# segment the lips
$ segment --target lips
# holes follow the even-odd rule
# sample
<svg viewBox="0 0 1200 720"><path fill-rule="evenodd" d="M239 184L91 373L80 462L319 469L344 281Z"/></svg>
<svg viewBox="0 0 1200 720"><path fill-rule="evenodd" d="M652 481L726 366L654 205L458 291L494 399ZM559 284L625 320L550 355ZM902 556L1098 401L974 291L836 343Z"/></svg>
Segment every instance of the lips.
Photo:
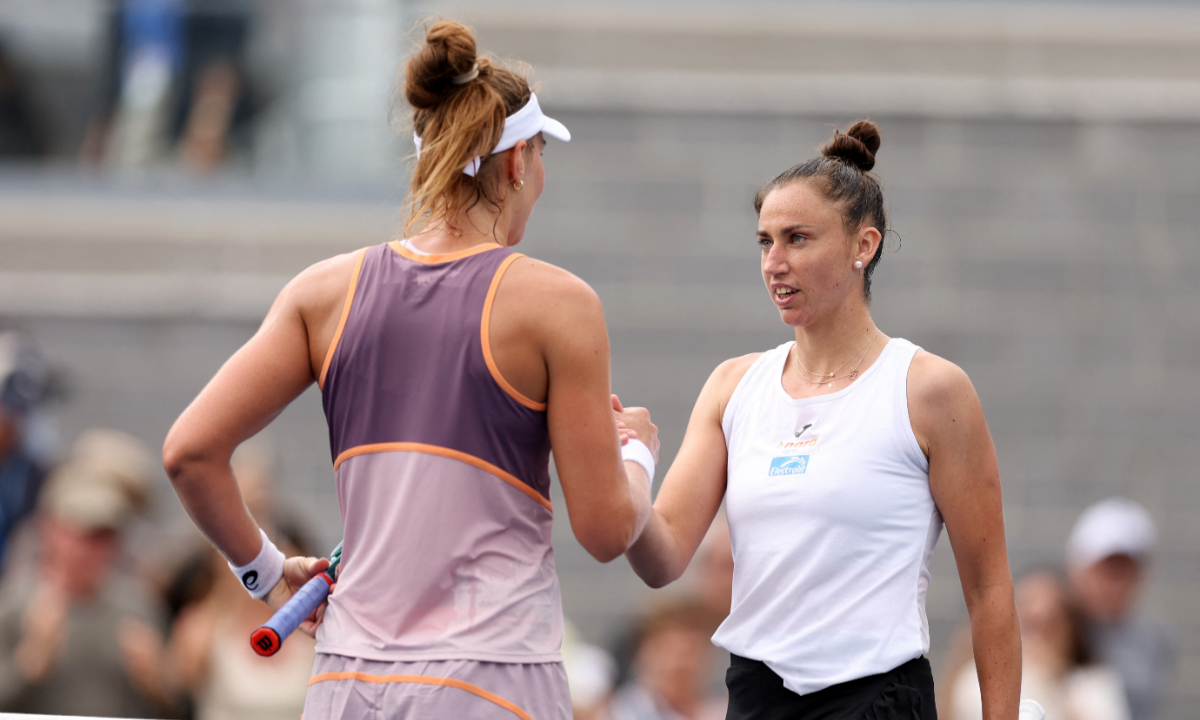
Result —
<svg viewBox="0 0 1200 720"><path fill-rule="evenodd" d="M776 305L781 308L787 306L799 293L798 289L788 286L780 284L775 284L771 286L771 296Z"/></svg>

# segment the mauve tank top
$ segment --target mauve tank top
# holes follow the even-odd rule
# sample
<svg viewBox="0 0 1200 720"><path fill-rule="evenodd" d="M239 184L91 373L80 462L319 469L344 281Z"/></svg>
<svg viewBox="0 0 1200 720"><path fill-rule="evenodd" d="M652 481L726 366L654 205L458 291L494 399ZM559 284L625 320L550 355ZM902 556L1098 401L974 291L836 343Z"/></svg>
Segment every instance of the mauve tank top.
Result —
<svg viewBox="0 0 1200 720"><path fill-rule="evenodd" d="M563 632L560 593L550 545L549 451L545 406L521 395L502 378L491 356L488 329L492 301L506 269L522 255L489 244L449 255L422 255L394 242L361 250L337 332L322 371L321 384L344 532L339 580L318 635L317 651L383 661L460 659L525 663L558 661Z"/></svg>

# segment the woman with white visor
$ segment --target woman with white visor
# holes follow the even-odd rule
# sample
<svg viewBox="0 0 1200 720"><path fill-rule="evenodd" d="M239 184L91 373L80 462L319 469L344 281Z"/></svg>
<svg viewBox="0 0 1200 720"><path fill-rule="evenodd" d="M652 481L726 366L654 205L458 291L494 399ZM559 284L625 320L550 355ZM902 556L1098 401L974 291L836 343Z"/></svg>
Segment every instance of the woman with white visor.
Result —
<svg viewBox="0 0 1200 720"><path fill-rule="evenodd" d="M546 181L541 156L546 136L569 141L567 128L544 115L524 76L476 54L474 35L460 24L443 21L428 28L424 44L405 67L405 95L412 108L419 153L410 188L411 210L405 237L325 261L305 270L282 291L257 334L230 359L171 429L164 448L164 460L182 503L252 593L277 608L327 563L310 557L284 560L247 512L229 468L233 448L261 429L314 381L321 387L345 535L337 584L328 601L302 628L316 632L318 653L304 715L307 720L334 718L571 718L571 705L559 651L563 632L559 588L550 545L551 513L548 461L552 449L573 530L583 547L604 563L624 552L646 522L657 438L644 409L624 412L625 429L617 423L609 386L609 347L600 301L586 284L564 271L513 252Z"/></svg>
<svg viewBox="0 0 1200 720"><path fill-rule="evenodd" d="M876 124L862 120L824 146L821 156L794 166L764 186L755 197L762 278L783 323L794 329L795 339L772 350L727 360L714 371L698 398L681 449L666 476L645 531L626 555L640 578L657 588L680 577L724 500L735 562L731 612L713 638L733 656L727 675L730 720L930 720L936 719L924 601L929 579L928 562L944 523L952 544L971 621L986 720L1018 720L1020 641L1005 543L999 476L994 448L977 395L963 370L903 339L886 337L870 317L871 278L888 228L880 182L871 172L881 140Z"/></svg>

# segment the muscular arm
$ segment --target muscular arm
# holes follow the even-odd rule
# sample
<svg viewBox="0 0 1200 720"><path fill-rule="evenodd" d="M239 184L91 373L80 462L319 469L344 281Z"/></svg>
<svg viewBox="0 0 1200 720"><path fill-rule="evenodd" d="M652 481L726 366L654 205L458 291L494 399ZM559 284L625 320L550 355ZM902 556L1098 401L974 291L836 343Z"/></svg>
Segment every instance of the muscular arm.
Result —
<svg viewBox="0 0 1200 720"><path fill-rule="evenodd" d="M507 352L508 365L528 368L540 359L544 362L549 436L572 530L580 544L597 559L605 563L620 555L640 532L650 508L649 483L639 465L622 462L610 390L609 344L602 307L594 291L581 280L554 266L525 258L514 263L502 283L492 318L494 340L500 333L509 340L495 352ZM522 359L513 352L520 338L533 339L530 356ZM647 416L638 435L652 447L656 442ZM520 382L529 378L516 373L507 373Z"/></svg>
<svg viewBox="0 0 1200 720"><path fill-rule="evenodd" d="M985 720L1016 720L1018 713L1021 672L1021 646L1005 540L999 474L994 447L977 394L964 372L950 362L922 352L913 361L908 380L911 419L917 439L929 459L931 492L944 520L955 557L970 618L975 659L980 682Z"/></svg>
<svg viewBox="0 0 1200 720"><path fill-rule="evenodd" d="M698 397L680 450L666 475L645 529L626 555L636 574L650 587L659 588L679 578L685 570L717 513L726 490L727 456L726 443L721 423L725 407L736 385L758 355L751 355L723 362L711 375Z"/></svg>
<svg viewBox="0 0 1200 720"><path fill-rule="evenodd" d="M207 538L235 564L247 564L255 558L261 546L258 528L243 501L230 466L230 457L241 442L259 432L314 380L308 358L306 329L290 296L292 291L289 285L278 298L258 332L230 358L174 424L164 445L164 464L182 504Z"/></svg>
<svg viewBox="0 0 1200 720"><path fill-rule="evenodd" d="M259 530L241 496L229 462L237 446L261 430L314 381L339 319L355 257L347 254L312 267L290 282L281 292L255 335L224 364L214 377L176 421L167 436L163 451L164 465L182 504L204 535L233 563L241 565L251 562L262 548ZM294 585L321 570L323 562L290 562L285 568L285 581Z"/></svg>

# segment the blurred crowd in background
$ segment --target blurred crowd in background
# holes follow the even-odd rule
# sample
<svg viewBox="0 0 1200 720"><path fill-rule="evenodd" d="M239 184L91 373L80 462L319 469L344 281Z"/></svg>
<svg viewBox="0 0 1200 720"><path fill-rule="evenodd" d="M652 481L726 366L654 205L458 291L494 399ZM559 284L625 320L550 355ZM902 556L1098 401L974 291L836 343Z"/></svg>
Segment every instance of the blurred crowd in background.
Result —
<svg viewBox="0 0 1200 720"><path fill-rule="evenodd" d="M991 419L1005 472L1006 511L1024 531L1010 534L1010 548L1024 561L1035 556L1041 563L1014 562L1024 651L1024 693L1045 705L1052 720L1173 720L1190 716L1199 688L1181 687L1180 665L1196 680L1195 622L1178 630L1157 620L1140 599L1161 557L1177 575L1173 607L1177 625L1190 606L1177 588L1198 586L1189 529L1168 523L1172 497L1193 497L1178 488L1194 486L1194 429L1171 401L1191 402L1187 386L1151 380L1173 348L1194 349L1194 309L1179 322L1171 307L1188 306L1173 295L1158 305L1160 286L1177 287L1146 269L1190 262L1164 227L1192 228L1198 179L1180 173L1193 189L1156 197L1156 182L1176 183L1164 162L1143 173L1134 172L1134 159L1185 155L1180 137L1195 137L1197 116L1175 86L1165 88L1172 100L1160 106L1130 96L1095 113L1086 100L1078 110L1042 106L1036 97L1015 110L989 115L991 101L936 111L946 114L914 117L904 97L871 94L866 102L826 93L819 81L802 87L813 92L774 93L807 99L824 97L828 114L847 120L855 115L891 112L880 170L907 167L907 184L884 177L911 247L881 270L881 296L896 301L889 319L911 319L914 341L931 345L941 339L950 351L931 347L966 366L953 351L973 344L982 350L962 350L966 361L977 360L983 371L970 368ZM0 711L146 718L295 718L299 715L311 669L313 641L298 634L270 659L260 658L250 649L248 634L268 617L264 604L248 599L234 581L223 561L182 515L163 476L155 446L167 429L159 419L150 430L123 426L129 410L76 414L71 375L95 359L54 356L36 343L38 333L9 329L38 323L40 315L6 317L0 307ZM35 17L40 3L0 0L0 168L11 185L20 186L16 203L25 202L22 177L12 180L12 168L79 168L115 183L139 170L179 172L191 178L256 168L289 136L317 173L374 179L397 208L404 190L386 102L358 104L355 88L385 89L404 45L395 29L425 15L432 3L348 2L361 24L319 24L328 20L306 3L304 17L311 23L290 36L311 41L296 55L280 54L298 65L333 67L323 85L319 73L306 66L308 84L290 102L278 102L281 84L263 83L263 38L290 19L291 3L249 0L115 0L62 6L104 8L86 80L65 90L53 87L4 32L6 9L19 5ZM684 343L662 329L675 321L640 326L604 287L629 264L657 283L727 281L734 267L704 232L730 237L747 223L748 202L755 186L802 157L779 157L778 146L792 147L801 143L779 139L771 117L730 120L725 102L736 106L742 97L725 86L721 66L697 82L718 101L697 110L684 74L671 64L687 53L729 58L705 47L707 26L675 45L662 40L664 67L634 77L641 94L635 101L608 93L614 85L564 61L547 88L548 108L556 99L567 107L567 124L578 128L574 165L547 163L564 183L552 178L535 236L583 237L578 247L550 246L548 255L597 285L612 318L615 379L637 387L635 374L620 365L638 342L652 362L673 352L700 358L697 377L701 380L718 359L767 346L760 339L775 336L748 329L741 315L705 317L705 329L683 326L698 338L707 329L712 335ZM569 633L563 651L578 719L699 720L724 716L724 673L729 658L708 642L716 626L728 614L733 569L729 533L720 520L707 537L686 579L627 607L625 590L594 593L579 578L602 571L571 558L555 537L569 622L574 611L578 630ZM1067 334L1054 327L1024 335L1016 310L986 318L986 306L1024 307L1006 299L1023 298L1060 278L1048 247L1072 234L1055 223L1099 222L1078 231L1089 243L1086 252L1064 251L1063 294L1096 277L1103 293L1128 305L1122 292L1145 299L1156 312L1137 316L1142 343L1117 361L1108 356L1096 367L1107 392L1110 377L1132 377L1141 406L1116 390L1102 401L1123 417L1121 432L1134 433L1140 417L1146 433L1114 439L1070 418L1100 414L1079 398L1098 396L1091 384L1055 380L1074 395L1053 398L1058 405L1028 409L1023 389L1046 398L1052 394L1038 386L1044 365L1080 367L1057 342ZM947 211L928 196L946 195L974 170L968 153L982 147L990 163L979 174L1035 185L1051 201L1014 205L1029 210L1051 239L1038 235L1024 263L1001 267L993 277L983 265L955 264L945 247L979 249L959 241L959 231L946 245L937 245L937 227L952 227L956 217L986 237L988 224L978 220L1011 211L970 206L971 198ZM248 505L276 544L290 554L325 554L329 523L313 522L301 480L285 472L290 458L267 442L243 449L235 467ZM933 620L940 717L973 720L982 716L964 617L951 615L958 632L938 634L945 620ZM1070 47L1084 47L1077 39L1041 48L1040 29L988 61L1015 74L1074 63ZM555 32L581 32L567 21L537 25L526 14L506 22L501 7L484 42L539 36L546 42L535 47L545 57L570 54L558 47ZM682 425L696 388L653 378L670 401L646 402L664 427L664 450ZM666 240L660 267L648 251L639 264L611 261L612 255L649 245L643 239L676 233L706 246L681 263ZM902 37L896 57L920 58L941 35L924 27ZM1115 174L1148 195L1129 204L1125 185L1106 195L1076 177L1054 175L1060 165L1101 185ZM950 276L990 293L985 303L960 302L973 288L949 296L929 278ZM1144 479L1126 471L1137 466L1158 503L1150 509L1119 496L1091 503L1102 496L1121 494ZM1035 236L1023 225L994 224L1003 242L991 242L985 253L1001 253L994 248L1021 247L1020 238ZM351 129L334 134L289 135L291 115ZM602 49L586 56L589 45L572 35L579 54L598 64L659 44L640 37L630 53ZM230 336L244 337L267 306L231 311ZM353 145L363 117L377 119L383 143ZM1198 65L1195 51L1169 56L1173 82ZM620 617L614 632L596 633L595 605L613 605L605 611ZM1047 444L1083 448L1066 460L1028 441L1030 435L1044 436ZM994 93L1018 106L1029 99L1020 94L1042 86L1006 85ZM1094 307L1074 296L1036 297L1046 307ZM827 12L814 34L835 34L850 24ZM1102 357L1101 342L1080 330L1080 354ZM174 396L145 404L172 418L182 409ZM1144 251L1143 266L1103 244L1136 245ZM749 65L734 79L751 87L766 71ZM187 382L202 383L217 366L187 367ZM936 568L934 592L958 591L948 574ZM940 308L973 308L967 329ZM1060 86L1099 92L1089 73L1095 58L1076 64L1088 70L1083 85ZM1178 435L1154 430L1148 416L1163 416ZM1103 343L1119 345L1106 324L1121 312L1103 314ZM802 45L823 57L840 57L811 38ZM1073 145L1077 164L1060 162L1059 146ZM1107 475L1078 457L1089 454L1114 469ZM1067 476L1103 489L1081 493L1068 484ZM392 24L373 34L363 29L385 14ZM295 444L317 445L323 428L302 435ZM934 291L903 297L897 288L903 283ZM1154 335L1157 319L1173 320L1164 340ZM814 119L811 146L829 133ZM134 308L131 326L158 311ZM876 87L869 71L857 68L862 87ZM226 253L206 249L186 258L202 265L202 257ZM705 220L704 229L678 219L682 214ZM790 113L792 100L784 99L771 112ZM1030 153L1004 165L1019 144ZM81 310L73 331L95 318ZM664 350L651 335L664 335L673 347ZM1035 515L1030 509L1052 506L1056 514ZM1010 197L986 186L980 196ZM940 305L923 317L912 308ZM643 302L653 312L671 302ZM925 82L929 73L918 67L910 72ZM386 61L367 52L387 47ZM1057 166L1049 171L1036 164L1039 157ZM614 144L628 145L629 156L617 154ZM263 258L281 255L264 243ZM1121 35L1112 47L1134 47ZM754 284L754 260L749 261L748 284ZM1156 462L1135 454L1143 445ZM592 593L591 605L571 597ZM1060 425L1038 419L1063 415ZM1044 532L1045 525L1061 526L1062 533ZM1153 33L1152 44L1163 42L1164 33ZM683 185L702 176L705 186ZM526 46L510 48L526 59ZM735 145L738 157L720 154ZM1144 132L1140 122L1161 123ZM0 257L0 277L10 258ZM1186 478L1172 468L1192 468ZM1095 265L1071 265L1078 257Z"/></svg>
<svg viewBox="0 0 1200 720"><path fill-rule="evenodd" d="M57 125L46 118L46 110L37 104L27 76L0 39L0 157L34 159L76 152L83 163L122 168L147 167L169 159L203 172L220 166L229 154L246 147L248 122L253 115L253 97L245 79L244 56L252 18L251 4L234 2L195 3L184 0L123 0L112 6L105 34L103 60L92 79L90 116L83 141L78 148L65 147L49 130Z"/></svg>
<svg viewBox="0 0 1200 720"><path fill-rule="evenodd" d="M159 472L158 454L139 439L118 430L92 427L62 448L41 410L53 394L53 371L33 346L14 332L0 333L0 509L3 521L4 563L0 594L0 712L142 718L294 718L300 715L314 656L312 639L297 634L272 659L259 658L248 645L249 634L270 617L269 607L245 594L222 558L186 520L147 534L147 517ZM245 446L234 464L244 499L259 523L288 555L317 554L306 528L277 503L271 460L256 446Z"/></svg>

